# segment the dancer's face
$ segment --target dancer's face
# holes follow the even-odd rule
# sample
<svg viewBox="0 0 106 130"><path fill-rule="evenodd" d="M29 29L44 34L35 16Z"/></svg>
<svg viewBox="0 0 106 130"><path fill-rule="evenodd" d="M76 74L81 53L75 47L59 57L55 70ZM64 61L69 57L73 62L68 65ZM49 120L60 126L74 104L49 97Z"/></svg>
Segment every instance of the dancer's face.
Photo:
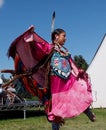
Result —
<svg viewBox="0 0 106 130"><path fill-rule="evenodd" d="M56 36L56 42L60 44L60 45L64 45L66 40L66 33L64 32L61 33Z"/></svg>

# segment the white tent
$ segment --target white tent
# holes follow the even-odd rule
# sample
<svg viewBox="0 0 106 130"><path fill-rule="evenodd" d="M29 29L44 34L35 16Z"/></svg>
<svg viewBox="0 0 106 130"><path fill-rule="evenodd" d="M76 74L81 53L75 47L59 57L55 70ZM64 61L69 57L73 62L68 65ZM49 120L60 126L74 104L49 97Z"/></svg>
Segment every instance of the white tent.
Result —
<svg viewBox="0 0 106 130"><path fill-rule="evenodd" d="M106 33L102 41L95 54L90 65L89 66L87 71L91 79L93 94L93 105L92 103L93 108L106 108Z"/></svg>

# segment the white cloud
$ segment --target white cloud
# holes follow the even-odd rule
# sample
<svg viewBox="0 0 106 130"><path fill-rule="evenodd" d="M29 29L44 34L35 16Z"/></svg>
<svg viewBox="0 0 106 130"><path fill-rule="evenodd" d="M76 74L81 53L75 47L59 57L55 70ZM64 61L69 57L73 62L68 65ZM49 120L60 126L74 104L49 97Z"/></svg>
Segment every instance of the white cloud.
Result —
<svg viewBox="0 0 106 130"><path fill-rule="evenodd" d="M4 0L0 0L0 9L3 5L4 3Z"/></svg>

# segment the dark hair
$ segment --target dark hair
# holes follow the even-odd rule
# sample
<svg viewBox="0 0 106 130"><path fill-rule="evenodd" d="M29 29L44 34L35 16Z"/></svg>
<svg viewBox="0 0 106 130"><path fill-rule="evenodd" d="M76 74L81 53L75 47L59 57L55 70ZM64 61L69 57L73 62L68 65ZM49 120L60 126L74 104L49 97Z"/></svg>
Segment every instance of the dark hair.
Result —
<svg viewBox="0 0 106 130"><path fill-rule="evenodd" d="M62 29L58 28L56 29L52 32L51 37L52 42L56 39L55 35L57 34L58 35L62 33L62 32L66 32Z"/></svg>

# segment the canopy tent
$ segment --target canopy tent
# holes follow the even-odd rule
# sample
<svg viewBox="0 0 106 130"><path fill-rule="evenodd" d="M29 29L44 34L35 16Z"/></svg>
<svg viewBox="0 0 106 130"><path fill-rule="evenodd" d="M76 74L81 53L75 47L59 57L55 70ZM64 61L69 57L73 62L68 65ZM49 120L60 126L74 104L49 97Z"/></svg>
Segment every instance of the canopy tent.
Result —
<svg viewBox="0 0 106 130"><path fill-rule="evenodd" d="M92 106L95 108L106 108L106 93L105 95L106 89L106 75L105 77L106 73L106 58L105 60L106 54L106 34L105 34L102 41L101 42L91 62L91 63L88 68L87 72L89 75L91 79L93 94L93 102Z"/></svg>

